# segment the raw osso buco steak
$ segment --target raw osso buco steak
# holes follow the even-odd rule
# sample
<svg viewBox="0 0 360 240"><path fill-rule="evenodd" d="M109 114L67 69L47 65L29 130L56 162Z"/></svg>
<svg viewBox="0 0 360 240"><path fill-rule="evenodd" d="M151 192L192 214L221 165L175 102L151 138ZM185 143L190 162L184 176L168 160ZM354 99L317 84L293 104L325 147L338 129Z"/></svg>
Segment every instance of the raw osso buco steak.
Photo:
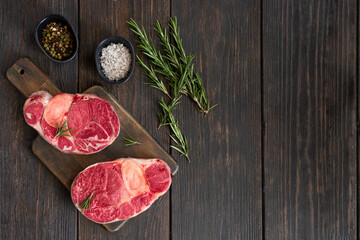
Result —
<svg viewBox="0 0 360 240"><path fill-rule="evenodd" d="M82 212L87 218L95 222L104 224L126 219L133 217L148 209L154 201L168 190L172 181L172 175L169 166L163 161L159 159L145 159L121 158L114 161L97 163L88 167L78 174L71 186L71 194L72 200L78 210ZM87 207L83 204L87 201Z"/></svg>
<svg viewBox="0 0 360 240"><path fill-rule="evenodd" d="M117 115L110 104L106 101L94 95L86 94L74 94L61 93L54 96L45 91L39 91L32 94L26 101L23 108L23 111L26 122L35 129L36 129L41 136L52 145L61 151L67 153L90 154L97 152L112 144L119 134L120 127L120 123Z"/></svg>

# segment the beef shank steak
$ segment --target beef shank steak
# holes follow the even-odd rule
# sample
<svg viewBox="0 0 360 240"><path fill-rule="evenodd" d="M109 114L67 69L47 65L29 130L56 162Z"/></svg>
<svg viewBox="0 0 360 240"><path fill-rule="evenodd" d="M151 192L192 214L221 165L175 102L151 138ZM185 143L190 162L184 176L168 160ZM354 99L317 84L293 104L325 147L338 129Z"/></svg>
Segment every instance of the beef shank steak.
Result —
<svg viewBox="0 0 360 240"><path fill-rule="evenodd" d="M121 158L114 161L98 163L91 165L78 174L71 186L71 194L72 200L77 209L83 213L87 218L95 222L104 224L126 219L133 217L148 209L157 198L166 193L170 186L172 181L172 176L170 168L165 162L159 159L145 159ZM86 201L88 205L84 208Z"/></svg>
<svg viewBox="0 0 360 240"><path fill-rule="evenodd" d="M120 124L118 117L111 105L105 100L94 95L86 94L72 94L62 93L52 96L47 91L39 91L32 94L26 101L23 108L24 118L28 124L38 131L41 136L52 145L61 151L67 153L90 154L97 152L112 144L119 134Z"/></svg>

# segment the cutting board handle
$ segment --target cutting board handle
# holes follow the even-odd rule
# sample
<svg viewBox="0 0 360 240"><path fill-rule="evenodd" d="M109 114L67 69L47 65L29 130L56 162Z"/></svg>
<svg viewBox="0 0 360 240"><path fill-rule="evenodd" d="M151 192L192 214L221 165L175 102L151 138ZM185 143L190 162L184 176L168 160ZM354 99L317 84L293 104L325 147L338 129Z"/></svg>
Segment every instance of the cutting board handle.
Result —
<svg viewBox="0 0 360 240"><path fill-rule="evenodd" d="M40 90L44 90L48 92L52 95L58 94L62 92L49 80L47 75L40 70L29 58L20 58L7 70L6 75L9 81L27 97L29 97L32 93Z"/></svg>

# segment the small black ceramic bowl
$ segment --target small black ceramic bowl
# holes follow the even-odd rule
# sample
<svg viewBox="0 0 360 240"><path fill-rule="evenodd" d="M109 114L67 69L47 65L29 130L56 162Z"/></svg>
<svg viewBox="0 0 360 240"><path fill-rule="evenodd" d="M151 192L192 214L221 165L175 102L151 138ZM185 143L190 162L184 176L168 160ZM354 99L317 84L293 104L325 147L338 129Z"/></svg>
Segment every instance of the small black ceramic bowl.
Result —
<svg viewBox="0 0 360 240"><path fill-rule="evenodd" d="M66 18L62 16L57 14L53 14L46 17L42 20L41 20L37 26L35 34L36 41L38 45L45 54L48 57L52 60L56 62L61 63L67 62L73 59L77 53L78 52L79 44L78 39L73 27ZM63 26L68 26L69 31L71 34L74 41L73 42L73 53L69 56L61 60L53 58L43 47L41 44L42 38L42 33L44 28L51 22L59 23Z"/></svg>
<svg viewBox="0 0 360 240"><path fill-rule="evenodd" d="M129 41L122 37L117 36L114 36L107 38L100 42L100 43L97 47L95 53L95 59L97 70L102 80L107 83L115 85L124 83L129 80L131 76L133 73L135 65L135 54L134 49L132 45ZM122 79L115 81L109 80L105 75L101 66L100 60L102 49L106 47L112 43L116 43L115 44L121 43L126 47L129 49L131 56L131 65L127 75Z"/></svg>

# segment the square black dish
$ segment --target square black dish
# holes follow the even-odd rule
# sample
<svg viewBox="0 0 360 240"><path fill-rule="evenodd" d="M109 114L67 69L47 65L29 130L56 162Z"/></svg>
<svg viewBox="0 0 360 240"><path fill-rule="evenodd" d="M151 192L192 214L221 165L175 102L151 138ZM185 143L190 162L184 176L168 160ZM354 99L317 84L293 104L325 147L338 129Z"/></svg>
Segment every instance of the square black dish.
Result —
<svg viewBox="0 0 360 240"><path fill-rule="evenodd" d="M134 49L131 43L126 39L122 37L118 36L114 36L107 38L100 42L96 49L95 54L95 61L97 69L98 72L102 80L105 82L113 85L125 83L127 81L128 81L133 73L135 65L135 54ZM102 53L102 49L105 48L111 44L112 43L116 44L120 43L124 45L129 51L131 55L131 65L129 70L126 76L123 78L119 80L115 81L110 80L106 77L104 73L101 65L100 58Z"/></svg>
<svg viewBox="0 0 360 240"><path fill-rule="evenodd" d="M57 14L53 14L46 17L42 20L41 20L37 26L35 34L36 41L38 45L45 54L48 57L52 60L56 62L61 63L67 62L73 59L77 53L78 52L79 44L78 39L73 27L70 23L66 18L62 16ZM68 29L73 39L73 47L72 49L73 51L70 56L64 57L64 58L60 60L53 57L45 50L41 43L43 36L42 37L43 31L47 26L47 25L52 22L58 23L64 26L68 26Z"/></svg>

